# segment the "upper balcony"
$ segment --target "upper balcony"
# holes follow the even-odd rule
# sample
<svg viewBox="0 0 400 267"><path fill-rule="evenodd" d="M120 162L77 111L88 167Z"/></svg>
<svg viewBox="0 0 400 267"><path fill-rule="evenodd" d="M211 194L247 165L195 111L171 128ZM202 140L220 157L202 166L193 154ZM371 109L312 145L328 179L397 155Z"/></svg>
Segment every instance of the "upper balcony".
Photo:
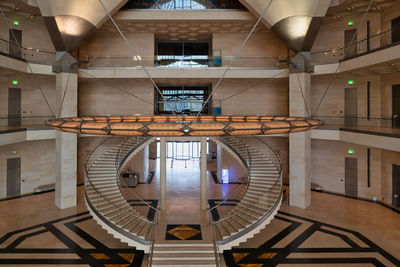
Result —
<svg viewBox="0 0 400 267"><path fill-rule="evenodd" d="M146 78L147 76L143 69L143 65L153 78L204 78L215 79L219 78L230 64L233 58L232 56L218 56L196 55L185 56L171 55L160 55L152 57L142 57L138 56L132 57L104 57L82 56L81 54L80 61L85 63L80 64L79 72L80 78ZM283 78L288 77L288 68L286 63L280 63L279 57L238 57L225 77L228 78Z"/></svg>
<svg viewBox="0 0 400 267"><path fill-rule="evenodd" d="M52 66L55 62L56 57L56 53L52 51L49 51L38 48L28 47L24 47L13 42L0 37L0 68L4 68L27 73L43 74L48 75L53 75Z"/></svg>
<svg viewBox="0 0 400 267"><path fill-rule="evenodd" d="M337 63L341 61L345 61L368 54L388 48L400 44L400 38L393 32L397 30L392 28L375 35L367 36L362 37L357 40L356 39L351 42L351 44L343 47L334 47L327 49L315 51L311 51L311 59L313 63L318 64Z"/></svg>
<svg viewBox="0 0 400 267"><path fill-rule="evenodd" d="M25 47L20 44L19 45L14 41L9 41L4 38L0 37L0 54L5 55L20 60L35 64L55 64L56 55L55 51L50 51L36 47Z"/></svg>

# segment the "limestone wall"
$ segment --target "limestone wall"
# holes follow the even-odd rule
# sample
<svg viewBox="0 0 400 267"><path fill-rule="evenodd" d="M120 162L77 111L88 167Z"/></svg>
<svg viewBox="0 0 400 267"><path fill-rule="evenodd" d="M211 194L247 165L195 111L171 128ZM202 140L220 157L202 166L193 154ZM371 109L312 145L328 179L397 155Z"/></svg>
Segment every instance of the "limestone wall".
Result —
<svg viewBox="0 0 400 267"><path fill-rule="evenodd" d="M312 182L323 190L336 193L345 194L345 157L357 158L358 162L358 196L363 198L380 200L390 204L392 203L392 164L400 164L400 153L396 152L372 148L370 148L370 187L368 187L367 168L367 147L339 141L317 140L313 138L312 145L311 178ZM348 149L354 149L354 154L348 154Z"/></svg>
<svg viewBox="0 0 400 267"><path fill-rule="evenodd" d="M9 88L21 88L21 116L27 118L22 119L22 125L29 125L44 124L48 116L52 116L51 112L47 105L45 100L40 90L41 87L53 112L57 112L55 109L55 77L51 76L43 76L37 75L33 76L29 76L16 72L10 75L6 75L0 72L0 125L7 125L7 119L4 118L8 116L8 97ZM18 81L18 85L14 85L11 81L16 80ZM33 118L35 117L43 117L41 118Z"/></svg>
<svg viewBox="0 0 400 267"><path fill-rule="evenodd" d="M78 111L80 116L97 115L131 115L135 114L148 115L152 115L154 108L154 88L152 84L149 80L141 79L121 79L117 80L107 79L79 79Z"/></svg>
<svg viewBox="0 0 400 267"><path fill-rule="evenodd" d="M0 198L7 197L7 158L21 158L21 194L32 193L36 187L49 184L55 183L55 140L44 140L40 141L35 141L23 142L10 145L0 146Z"/></svg>

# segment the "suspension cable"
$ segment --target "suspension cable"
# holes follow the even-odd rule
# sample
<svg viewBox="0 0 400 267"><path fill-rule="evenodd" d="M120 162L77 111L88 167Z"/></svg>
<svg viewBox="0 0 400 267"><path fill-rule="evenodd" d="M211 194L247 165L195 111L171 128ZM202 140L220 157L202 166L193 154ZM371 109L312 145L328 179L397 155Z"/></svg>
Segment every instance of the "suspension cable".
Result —
<svg viewBox="0 0 400 267"><path fill-rule="evenodd" d="M296 73L298 83L304 103L305 107L308 117L309 118L310 118L310 114L307 104L303 90L299 77L299 75L300 74Z"/></svg>
<svg viewBox="0 0 400 267"><path fill-rule="evenodd" d="M105 79L105 83L106 83L110 86L127 94L144 102L152 106L155 105L151 102L147 101L147 100L132 93L114 85L115 84L112 84L106 80ZM79 72L82 72L87 75L93 78L97 79L99 78L93 75L88 72L84 71L83 69L79 69Z"/></svg>
<svg viewBox="0 0 400 267"><path fill-rule="evenodd" d="M165 98L162 92L157 85L149 72L146 67L142 64L142 60L140 56L139 58L136 53L134 51L132 47L127 39L120 29L116 22L115 21L112 17L109 11L101 0L98 0L98 1L115 27L121 36L128 48L133 57L137 58L139 62L139 67L143 69L143 70L151 81L154 86L158 92L161 96L164 102L170 104ZM176 116L176 114L172 108L171 109L171 110L174 116Z"/></svg>
<svg viewBox="0 0 400 267"><path fill-rule="evenodd" d="M346 57L346 54L348 50L351 46L357 35L359 27L363 25L365 23L367 15L371 7L374 0L371 0L366 11L363 15L363 17L361 23L357 28L348 46L344 48L343 58L340 60L339 61L338 65L335 71L331 76L331 78L326 89L323 94L315 110L312 114L313 116L317 112L326 95L332 84L335 79L336 81L337 74L343 61Z"/></svg>
<svg viewBox="0 0 400 267"><path fill-rule="evenodd" d="M227 97L221 100L221 103L226 101L240 94L252 89L256 87L260 84L265 82L265 80L274 79L274 78L279 76L283 74L289 70L285 69L283 71L276 74L271 77L268 77L259 82L258 82L254 85L252 85L243 90L242 90Z"/></svg>
<svg viewBox="0 0 400 267"><path fill-rule="evenodd" d="M3 17L8 29L9 29L14 40L20 50L22 51L22 48L15 35L13 31L8 22L7 18L4 13L1 7L0 8L0 13L2 14L2 18ZM53 117L54 116L55 118L55 114L52 109L39 83L39 88L42 95ZM26 60L27 65L31 74L32 77L33 75L33 71L28 60Z"/></svg>
<svg viewBox="0 0 400 267"><path fill-rule="evenodd" d="M70 79L71 73L69 73L66 85L64 91L63 95L62 100L59 111L57 118L61 118L60 117L62 110L63 105L67 90L68 90L69 81Z"/></svg>
<svg viewBox="0 0 400 267"><path fill-rule="evenodd" d="M208 102L211 98L214 93L219 86L226 75L234 63L244 47L247 43L251 36L254 32L260 22L265 15L271 4L273 0L270 0L266 7L264 9L259 18L247 36L240 47L237 51L228 67L226 68L221 77L214 88L212 90L210 94L202 106L202 107L198 113L197 118L201 113Z"/></svg>

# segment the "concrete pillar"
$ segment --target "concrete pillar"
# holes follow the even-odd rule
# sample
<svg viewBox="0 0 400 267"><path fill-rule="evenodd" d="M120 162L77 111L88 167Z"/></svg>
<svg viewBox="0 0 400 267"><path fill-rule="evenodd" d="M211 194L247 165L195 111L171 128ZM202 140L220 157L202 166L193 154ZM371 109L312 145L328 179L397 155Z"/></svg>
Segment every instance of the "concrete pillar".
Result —
<svg viewBox="0 0 400 267"><path fill-rule="evenodd" d="M142 178L144 183L146 183L149 175L149 145L146 145L143 150L143 178Z"/></svg>
<svg viewBox="0 0 400 267"><path fill-rule="evenodd" d="M77 134L61 132L56 132L56 175L55 198L55 204L58 208L63 209L76 206L77 202L77 150ZM73 117L77 116L77 106L78 100L77 96L78 90L78 78L76 73L61 72L56 74L56 115L60 114L60 117Z"/></svg>
<svg viewBox="0 0 400 267"><path fill-rule="evenodd" d="M311 131L306 132L292 133L289 136L289 173L290 195L289 199L290 205L302 208L306 208L310 206L311 202L311 176L310 170L311 146ZM289 110L290 116L298 116L307 117L308 115L306 107L310 110L310 95L311 81L310 74L306 73L291 73L289 76Z"/></svg>
<svg viewBox="0 0 400 267"><path fill-rule="evenodd" d="M207 196L207 140L204 136L201 139L201 149L200 170L200 205L202 210L203 210L207 209L208 205Z"/></svg>
<svg viewBox="0 0 400 267"><path fill-rule="evenodd" d="M160 138L160 206L161 210L165 210L166 206L166 139L164 138Z"/></svg>
<svg viewBox="0 0 400 267"><path fill-rule="evenodd" d="M222 149L221 145L217 144L217 177L219 182L222 182L222 178L223 160L223 147Z"/></svg>

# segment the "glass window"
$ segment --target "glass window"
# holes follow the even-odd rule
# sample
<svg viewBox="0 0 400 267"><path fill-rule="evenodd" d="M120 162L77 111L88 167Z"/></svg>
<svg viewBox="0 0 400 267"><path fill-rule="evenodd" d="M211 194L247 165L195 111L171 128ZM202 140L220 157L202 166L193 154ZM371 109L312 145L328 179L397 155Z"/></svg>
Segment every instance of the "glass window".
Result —
<svg viewBox="0 0 400 267"><path fill-rule="evenodd" d="M157 67L171 67L169 68L184 67L192 68L201 67L208 67L209 43L177 43L161 42L157 44L157 51L155 65Z"/></svg>
<svg viewBox="0 0 400 267"><path fill-rule="evenodd" d="M124 9L194 9L198 10L205 9L246 9L238 0L130 0L125 4Z"/></svg>
<svg viewBox="0 0 400 267"><path fill-rule="evenodd" d="M196 115L200 111L202 110L201 115L202 114L208 114L208 102L205 106L203 111L202 108L209 95L209 86L198 87L192 86L170 87L165 87L159 86L160 91L161 91L165 98L165 102L164 100L157 90L155 90L157 97L156 107L155 108L156 114L172 114L174 110L174 112L178 114L191 115Z"/></svg>

